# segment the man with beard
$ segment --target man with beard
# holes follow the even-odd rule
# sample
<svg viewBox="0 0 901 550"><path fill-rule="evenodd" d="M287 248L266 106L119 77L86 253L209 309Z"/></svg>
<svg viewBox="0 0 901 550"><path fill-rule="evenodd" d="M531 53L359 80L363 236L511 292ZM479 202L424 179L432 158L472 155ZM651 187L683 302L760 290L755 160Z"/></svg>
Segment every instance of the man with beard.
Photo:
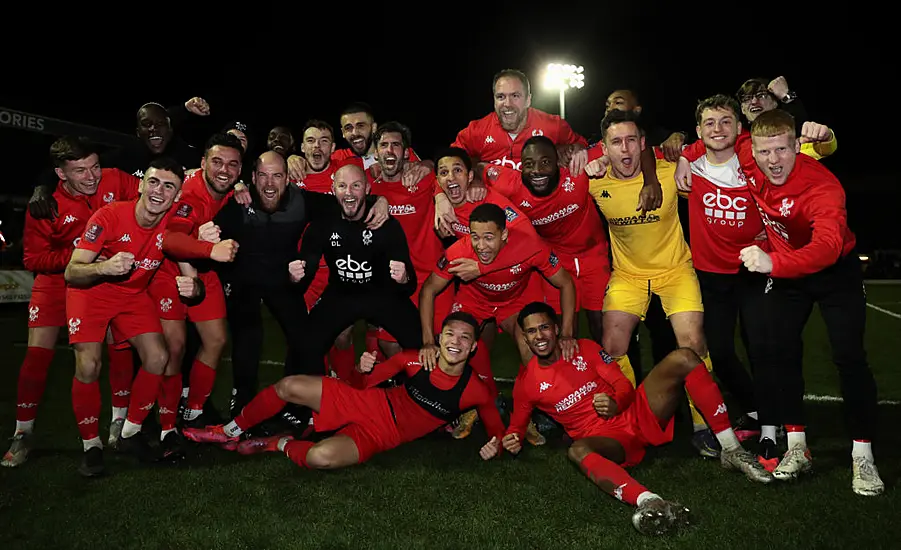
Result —
<svg viewBox="0 0 901 550"><path fill-rule="evenodd" d="M410 251L418 285L412 296L413 303L418 307L420 289L441 256L443 247L439 238L433 230L435 176L431 173L414 186L406 187L402 182L402 176L407 160L403 152L410 149L411 137L409 128L397 122L388 122L377 129L373 136L376 146L376 158L381 174L371 182L372 192L386 197L390 206L390 212L403 228ZM436 298L433 319L433 330L437 332L444 317L453 303L453 289L449 288ZM379 332L379 342L384 353L389 357L401 351L395 336L382 328Z"/></svg>
<svg viewBox="0 0 901 550"><path fill-rule="evenodd" d="M658 213L635 215L633 206L644 183L639 163L641 151L645 150L645 141L636 113L612 109L605 117L602 123L605 150L610 160L610 167L603 179L592 179L590 191L609 225L613 262L613 269L603 304L603 347L629 372L627 351L630 338L638 322L644 318L652 294L658 294L679 346L690 348L712 369L703 330L704 318L700 289L679 219L677 207L678 196L674 178L675 164L658 159L658 180L665 186L662 205ZM692 404L691 408L694 431L692 442L703 456L713 457L719 455L719 445L699 412Z"/></svg>
<svg viewBox="0 0 901 550"><path fill-rule="evenodd" d="M305 231L298 259L288 264L292 281L299 282L300 292L305 292L318 271L320 260L324 255L329 271L329 282L320 299L310 312L309 331L304 338L306 362L320 365L333 341L349 326L362 319L381 327L393 335L404 349L418 348L420 340L419 315L410 297L417 287L416 272L411 259L406 237L400 223L392 216L377 230L370 229L364 221L370 213L366 198L371 188L363 168L350 163L336 170L332 191L342 210L341 215L315 221Z"/></svg>
<svg viewBox="0 0 901 550"><path fill-rule="evenodd" d="M114 168L101 169L98 154L93 144L84 138L61 137L52 144L50 154L59 180L54 196L61 214L54 219L35 219L28 210L25 219L23 264L35 277L28 309L28 347L18 375L16 406L16 427L9 450L0 462L2 466L15 467L24 463L33 443L33 433L37 410L43 395L60 328L66 326L66 287L64 271L91 215L109 202L133 200L138 197L139 179ZM112 410L109 444L114 447L126 416L133 373L130 350L118 350L110 342L107 346Z"/></svg>
<svg viewBox="0 0 901 550"><path fill-rule="evenodd" d="M340 127L343 137L350 147L332 152L332 160L340 166L350 162L356 164L365 170L375 169L376 173L379 169L376 157L376 145L372 137L378 127L370 107L364 103L356 102L346 107L340 116ZM421 160L412 148L405 150L405 157L408 161L403 173L403 181L405 186L413 186L433 171L434 165L430 160ZM289 158L289 175L296 180L303 180L308 168L308 159L294 155Z"/></svg>
<svg viewBox="0 0 901 550"><path fill-rule="evenodd" d="M630 476L624 468L640 464L647 448L671 442L673 435L673 416L680 404L683 390L692 395L712 425L723 448L721 463L725 469L741 471L749 480L759 483L771 483L773 479L741 445L731 428L723 397L705 366L691 349L683 348L672 352L634 389L610 355L594 342L586 339L580 340L578 352L568 358L559 345L559 328L555 312L547 304L536 302L525 306L516 318L526 343L534 356L516 379L513 390L514 406L509 427L501 441L492 440L483 450L482 458L489 458L502 448L516 455L522 450L521 440L533 408L541 409L559 422L574 441L568 451L568 458L605 493L636 507L631 523L641 533L659 536L690 523L689 510L650 491Z"/></svg>
<svg viewBox="0 0 901 550"><path fill-rule="evenodd" d="M194 256L186 252L213 229L211 221L228 199L242 169L243 146L236 136L220 133L212 136L207 142L200 169L186 178L179 203L169 224L170 235L165 244L166 259L160 269L160 275L154 278L148 290L158 310L169 351L169 360L163 381L163 388L160 408L161 438L174 431L181 393L187 393L184 420L197 423L215 380L215 373L227 339L225 298L220 280L208 261L198 260L188 263ZM201 339L200 347L193 359L189 377L189 388L182 388L182 359L185 354L186 320L194 323ZM203 282L204 293L200 300L182 300L173 282L177 275L199 278Z"/></svg>
<svg viewBox="0 0 901 550"><path fill-rule="evenodd" d="M494 101L494 112L472 122L457 134L452 146L462 148L475 162L487 162L520 170L520 155L525 141L534 136L546 136L559 150L559 156L569 167L573 174L580 175L587 161L587 140L575 133L567 122L557 115L552 115L531 107L531 97L530 82L524 73L513 69L505 69L494 76L492 86Z"/></svg>
<svg viewBox="0 0 901 550"><path fill-rule="evenodd" d="M246 207L233 200L229 201L213 220L219 231L216 239L233 239L241 244L241 253L233 263L219 265L218 273L225 288L229 327L232 343L233 395L232 414L237 414L257 392L257 374L263 343L263 326L259 304L264 303L283 331L288 347L288 359L285 364L285 376L302 373L321 374L321 365L304 363L299 348L307 330L307 311L303 295L288 277L288 264L297 258L297 244L309 223L320 218L328 219L340 215L340 208L332 196L298 188L287 183L287 168L285 159L276 152L266 151L256 160L251 190L252 202ZM376 231L388 217L388 206L383 197L377 205L375 196L366 200L373 203L369 228Z"/></svg>
<svg viewBox="0 0 901 550"><path fill-rule="evenodd" d="M146 103L138 109L136 121L136 141L127 147L116 149L101 156L101 165L108 168L117 168L128 174L141 178L146 168L153 159L165 156L180 162L185 169L195 168L198 164L198 153L196 149L174 135L173 128L190 113L199 116L208 116L210 111L208 103L200 97L194 97L183 104L167 109L157 103ZM58 207L52 196L56 188L58 179L51 169L41 174L29 204L29 210L35 219L54 219L58 214Z"/></svg>
<svg viewBox="0 0 901 550"><path fill-rule="evenodd" d="M300 467L312 469L334 469L364 463L377 453L384 452L433 432L454 419L462 411L476 406L485 420L486 430L492 441L498 441L503 431L503 425L490 393L466 361L476 343L477 321L466 313L453 313L443 320L440 341L440 351L435 369L426 369L418 360L416 349L405 351L384 362L376 364L375 356L366 352L362 355L356 373L359 389L334 379L310 376L289 376L263 391L230 423L224 426L211 426L204 430L186 430L186 435L194 441L233 445L244 455L263 451L282 452ZM278 436L237 442L239 436L254 425L277 413L288 402L314 409L314 423L318 431L338 430L336 434L321 441L295 441L290 437ZM374 387L402 372L406 375L406 384L385 389ZM486 460L490 457L482 449L479 454ZM498 453L495 447L492 457Z"/></svg>

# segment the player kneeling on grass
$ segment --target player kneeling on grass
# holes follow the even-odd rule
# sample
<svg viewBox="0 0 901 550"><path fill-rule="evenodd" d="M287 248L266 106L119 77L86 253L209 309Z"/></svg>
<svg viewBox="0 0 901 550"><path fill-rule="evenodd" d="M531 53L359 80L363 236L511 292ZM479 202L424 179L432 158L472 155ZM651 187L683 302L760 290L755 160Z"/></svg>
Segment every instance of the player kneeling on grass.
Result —
<svg viewBox="0 0 901 550"><path fill-rule="evenodd" d="M579 339L579 352L569 361L564 360L558 345L559 328L554 310L546 303L534 302L523 308L517 320L534 357L516 379L513 391L513 410L509 428L501 441L493 439L482 449L482 458L489 458L502 447L515 455L522 450L521 444L533 407L545 412L562 425L574 442L568 450L569 457L600 489L638 508L631 518L636 529L645 534L663 534L690 522L688 509L676 503L664 500L635 481L623 468L636 465L643 459L646 446L671 443L673 435L673 416L679 406L683 389L689 393L722 444L721 462L724 468L741 470L752 482L769 483L775 479L757 461L754 455L742 448L731 427L722 395L700 358L687 347L670 352L646 377L635 390L611 356L592 340Z"/></svg>
<svg viewBox="0 0 901 550"><path fill-rule="evenodd" d="M439 341L440 347L436 369L427 371L419 361L419 350L404 350L383 363L375 364L375 356L367 352L362 355L351 385L335 378L300 375L286 377L258 394L228 425L184 430L185 437L196 442L236 445L239 452L247 454L263 451L282 451L299 466L314 469L332 469L363 463L376 454L422 437L455 420L465 410L476 407L489 435L497 442L503 436L504 427L494 400L494 395L473 371L468 361L476 346L477 320L467 312L455 312L444 318ZM284 435L236 442L243 432L281 411L287 402L309 407L314 411L314 427L319 431L338 430L337 434L319 442L298 441ZM402 371L407 375L406 384L385 389L373 387L395 376Z"/></svg>

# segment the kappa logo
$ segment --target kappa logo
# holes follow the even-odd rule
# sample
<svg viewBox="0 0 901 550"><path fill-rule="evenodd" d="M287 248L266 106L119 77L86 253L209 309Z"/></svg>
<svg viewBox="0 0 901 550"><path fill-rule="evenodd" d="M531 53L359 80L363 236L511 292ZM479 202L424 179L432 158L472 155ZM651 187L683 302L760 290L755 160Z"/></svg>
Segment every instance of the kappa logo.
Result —
<svg viewBox="0 0 901 550"><path fill-rule="evenodd" d="M611 195L606 188L600 193L601 198L611 198Z"/></svg>
<svg viewBox="0 0 901 550"><path fill-rule="evenodd" d="M63 221L64 226L65 225L77 221L77 217L76 217L72 215L66 215Z"/></svg>
<svg viewBox="0 0 901 550"><path fill-rule="evenodd" d="M543 136L544 134L543 130L539 129L535 129L532 131L532 135L533 137L538 136Z"/></svg>

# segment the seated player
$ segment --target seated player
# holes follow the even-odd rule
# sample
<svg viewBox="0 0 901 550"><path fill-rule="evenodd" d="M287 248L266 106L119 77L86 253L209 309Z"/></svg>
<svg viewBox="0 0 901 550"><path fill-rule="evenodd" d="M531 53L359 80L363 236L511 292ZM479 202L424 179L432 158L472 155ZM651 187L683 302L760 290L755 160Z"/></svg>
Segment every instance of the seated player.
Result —
<svg viewBox="0 0 901 550"><path fill-rule="evenodd" d="M534 356L517 378L513 390L514 404L510 425L502 441L491 440L483 447L482 458L490 458L501 446L516 455L522 448L520 442L534 407L544 411L561 424L574 442L568 450L569 457L600 488L620 500L637 507L632 519L635 528L646 534L663 534L689 522L688 510L649 491L622 469L640 463L648 445L662 445L673 440L673 416L679 406L683 389L688 392L713 429L722 447L721 462L724 468L741 470L751 481L770 484L774 479L740 443L732 430L723 397L701 359L689 348L681 348L672 352L648 374L636 390L611 356L590 339L579 340L579 352L570 359L564 359L558 344L559 328L554 310L548 304L536 302L527 305L519 314L517 321Z"/></svg>
<svg viewBox="0 0 901 550"><path fill-rule="evenodd" d="M471 263L478 274L476 278L463 277L452 310L472 313L482 325L492 321L516 341L523 365L527 364L532 354L517 333L516 315L524 305L542 298L541 275L560 291L563 316L561 341L568 356L577 346L572 336L574 328L575 286L570 275L558 262L556 256L532 230L508 230L505 211L496 204L484 203L474 208L469 217L470 238L460 240L449 248L423 286L420 297L420 316L422 327L422 360L430 369L438 352L430 320L434 317L435 296L454 281L453 262L459 260ZM490 353L487 349L473 358L473 366L497 396L490 365ZM546 439L530 424L529 442L540 446ZM471 412L459 422L468 429L457 437L467 436L476 417Z"/></svg>
<svg viewBox="0 0 901 550"><path fill-rule="evenodd" d="M375 355L366 352L362 355L356 371L362 390L335 378L300 375L286 377L257 395L232 422L224 426L211 426L204 429L185 429L185 437L196 442L235 445L241 433L280 411L288 401L314 409L314 426L317 431L339 431L335 435L317 443L295 440L287 435L241 441L236 447L243 455L263 451L281 451L299 466L314 469L332 469L364 463L376 454L422 437L456 419L461 411L477 407L490 436L495 440L503 436L504 427L494 402L494 396L469 366L468 359L476 346L477 320L467 313L456 312L443 320L437 369L429 371L419 362L417 350L406 350L375 366ZM408 375L405 384L387 389L374 387L403 371Z"/></svg>

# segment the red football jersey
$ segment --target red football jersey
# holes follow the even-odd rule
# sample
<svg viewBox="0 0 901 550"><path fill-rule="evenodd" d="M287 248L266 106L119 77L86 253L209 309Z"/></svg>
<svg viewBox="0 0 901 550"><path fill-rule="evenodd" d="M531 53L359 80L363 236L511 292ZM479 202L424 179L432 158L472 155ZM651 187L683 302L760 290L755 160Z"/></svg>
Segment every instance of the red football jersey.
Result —
<svg viewBox="0 0 901 550"><path fill-rule="evenodd" d="M534 136L544 135L557 145L563 145L577 143L587 147L587 140L574 132L570 126L563 118L529 107L525 126L519 134L513 135L504 130L500 124L497 114L493 112L477 120L470 122L468 126L459 132L452 146L463 148L474 161L489 162L519 170L521 166L521 152L525 141Z"/></svg>
<svg viewBox="0 0 901 550"><path fill-rule="evenodd" d="M330 161L323 171L319 172L309 172L302 181L294 183L299 187L314 192L321 193L332 194L332 185L334 181L334 175L340 166L337 162Z"/></svg>
<svg viewBox="0 0 901 550"><path fill-rule="evenodd" d="M434 229L435 208L433 190L435 183L435 176L430 174L410 188L404 186L402 182L386 182L379 178L371 182L371 194L385 197L389 205L389 213L400 222L406 236L413 265L417 272L417 276L420 287L442 254L443 247Z"/></svg>
<svg viewBox="0 0 901 550"><path fill-rule="evenodd" d="M172 206L173 213L168 226L169 231L184 233L196 237L200 226L212 220L234 193L230 190L223 198L217 199L209 192L202 170L198 170L185 179L180 200ZM181 273L176 262L166 258L161 269L161 273L172 277L179 276Z"/></svg>
<svg viewBox="0 0 901 550"><path fill-rule="evenodd" d="M453 225L453 229L457 238L466 237L468 238L470 234L469 222L471 214L474 208L484 203L496 204L504 210L508 229L528 227L531 230L531 225L529 219L504 196L490 189L487 192L485 199L477 203L466 201L458 206L454 207L454 211L457 221Z"/></svg>
<svg viewBox="0 0 901 550"><path fill-rule="evenodd" d="M23 262L26 269L36 274L32 289L44 291L65 291L64 272L74 250L85 229L86 224L93 214L105 205L118 201L132 201L139 196L140 179L115 168L102 169L102 175L95 195L72 196L67 190L61 180L52 196L57 202L59 215L54 220L33 218L26 208L25 227L23 237Z"/></svg>
<svg viewBox="0 0 901 550"><path fill-rule="evenodd" d="M587 174L572 178L567 168L560 168L560 180L555 190L546 197L534 196L522 182L522 173L508 167L486 166L483 177L489 188L505 196L528 216L537 233L561 255L572 256L597 255L607 257L608 251L606 232L589 190L589 182Z"/></svg>
<svg viewBox="0 0 901 550"><path fill-rule="evenodd" d="M472 281L462 282L456 295L457 302L476 304L481 303L502 304L512 302L521 296L531 278L533 269L539 271L546 277L551 277L561 269L558 258L540 238L521 231L508 233L508 242L501 249L494 261L489 265L481 264L473 248L471 239L462 238L448 248L445 254L439 261L434 273L447 280L452 280L455 276L448 272L451 261L460 258L468 258L478 261L482 275Z"/></svg>
<svg viewBox="0 0 901 550"><path fill-rule="evenodd" d="M164 234L167 228L167 222L173 218L170 210L155 227L147 229L140 226L137 221L135 211L138 199L134 200L115 202L100 209L87 222L85 231L75 248L94 252L109 259L119 252L127 252L134 255L134 268L129 274L114 281L108 280L86 289L69 287L69 292L116 292L128 294L136 294L144 291L165 257L162 250Z"/></svg>
<svg viewBox="0 0 901 550"><path fill-rule="evenodd" d="M705 155L691 163L692 179L692 191L687 194L691 241L692 260L696 269L709 272L729 274L738 272L742 264L739 255L742 249L755 244L755 240L763 231L763 223L758 213L744 177L740 171L738 157L734 156L726 163L719 165L711 163Z"/></svg>
<svg viewBox="0 0 901 550"><path fill-rule="evenodd" d="M525 369L518 375L513 388L513 409L507 433L516 433L523 440L533 408L538 408L560 423L571 438L580 439L590 435L600 419L593 405L594 394L606 393L615 400L619 413L625 411L634 399L634 390L630 382L622 373L618 364L600 345L589 339L579 339L579 353L568 362L561 358L550 366L539 366L537 357L533 357Z"/></svg>

